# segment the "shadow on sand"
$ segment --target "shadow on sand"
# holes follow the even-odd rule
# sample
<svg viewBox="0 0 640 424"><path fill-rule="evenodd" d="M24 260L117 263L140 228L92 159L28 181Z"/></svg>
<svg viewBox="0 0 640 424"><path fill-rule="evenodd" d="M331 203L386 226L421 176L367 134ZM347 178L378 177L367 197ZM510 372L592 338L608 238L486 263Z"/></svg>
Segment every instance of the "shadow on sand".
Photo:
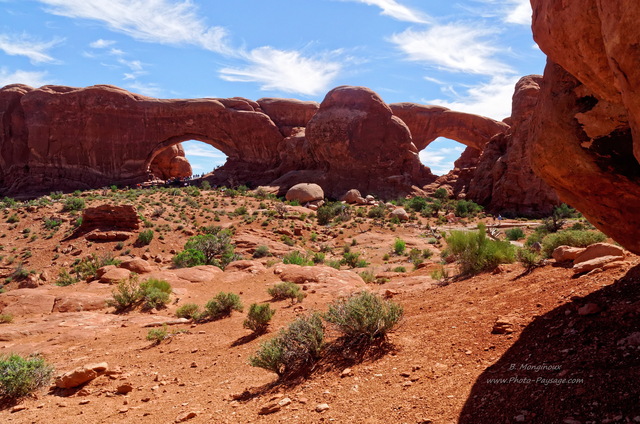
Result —
<svg viewBox="0 0 640 424"><path fill-rule="evenodd" d="M459 424L541 423L625 423L640 422L640 266L635 266L621 279L583 298L573 298L573 303L565 304L536 319L525 328L517 342L493 365L485 370L476 381L459 417ZM578 314L578 309L590 303L596 304L600 312L584 315Z"/></svg>

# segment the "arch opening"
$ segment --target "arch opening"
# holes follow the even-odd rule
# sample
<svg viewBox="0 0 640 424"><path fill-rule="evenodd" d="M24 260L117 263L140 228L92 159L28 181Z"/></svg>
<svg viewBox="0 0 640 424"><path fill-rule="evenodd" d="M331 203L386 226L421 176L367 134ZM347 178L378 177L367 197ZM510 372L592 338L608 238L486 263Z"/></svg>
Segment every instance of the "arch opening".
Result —
<svg viewBox="0 0 640 424"><path fill-rule="evenodd" d="M458 159L464 151L466 146L454 140L442 137L438 137L419 152L419 157L422 164L429 167L434 175L438 176L445 175L454 168L454 162Z"/></svg>
<svg viewBox="0 0 640 424"><path fill-rule="evenodd" d="M211 173L224 164L228 157L221 149L217 148L218 144L202 137L185 136L172 138L161 143L151 152L146 161L146 168L149 180L168 180L176 178L183 179L197 178Z"/></svg>

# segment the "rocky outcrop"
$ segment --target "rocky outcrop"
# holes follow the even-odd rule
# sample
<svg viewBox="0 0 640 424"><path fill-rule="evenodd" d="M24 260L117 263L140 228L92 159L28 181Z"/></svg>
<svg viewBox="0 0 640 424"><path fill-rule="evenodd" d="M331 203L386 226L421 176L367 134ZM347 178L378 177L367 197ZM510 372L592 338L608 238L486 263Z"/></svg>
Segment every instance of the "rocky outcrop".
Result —
<svg viewBox="0 0 640 424"><path fill-rule="evenodd" d="M308 101L302 101L295 99L263 98L256 101L263 112L270 117L280 130L284 137L288 137L292 135L296 128L304 128L318 110L319 106L318 102Z"/></svg>
<svg viewBox="0 0 640 424"><path fill-rule="evenodd" d="M548 216L560 202L554 191L539 177L533 171L529 155L531 121L537 104L542 76L532 75L521 78L516 85L512 103L511 127L506 131L497 135L488 143L479 159L478 164L469 183L466 197L486 206L487 211L509 215L537 217Z"/></svg>
<svg viewBox="0 0 640 424"><path fill-rule="evenodd" d="M509 129L509 125L489 118L471 114L453 111L445 107L430 105L420 105L413 103L395 103L389 105L394 115L400 118L407 125L411 132L415 146L420 150L425 148L438 137L448 138L482 151L491 138L498 134L505 132Z"/></svg>
<svg viewBox="0 0 640 424"><path fill-rule="evenodd" d="M640 225L640 137L638 124L640 120L640 52L632 41L640 39L640 28L637 24L640 12L633 0L610 2L599 0L554 1L548 0L532 0L534 39L548 56L541 93L532 123L533 127L531 154L533 168L558 194L560 199L578 209L594 225L633 253L640 253L640 239L636 236Z"/></svg>
<svg viewBox="0 0 640 424"><path fill-rule="evenodd" d="M134 94L113 86L99 85L80 89L60 86L47 86L37 89L21 86L9 86L0 90L0 105L3 114L0 148L4 192L11 195L47 193L53 190L64 190L94 188L114 184L127 185L147 180L149 167L158 152L185 140L196 139L210 144L228 155L228 162L237 169L246 169L254 175L274 167L278 161L277 145L283 138L278 128L268 116L255 110L257 103L238 98L226 99L161 100Z"/></svg>
<svg viewBox="0 0 640 424"><path fill-rule="evenodd" d="M310 149L324 173L322 187L334 197L338 197L351 188L355 188L363 192L374 193L384 196L397 196L411 191L411 185L424 184L435 179L429 170L421 164L418 155L418 150L412 142L411 134L408 128L391 110L375 92L363 87L340 86L330 91L322 102L318 111L307 125L306 136Z"/></svg>
<svg viewBox="0 0 640 424"><path fill-rule="evenodd" d="M140 220L137 213L132 205L110 205L106 204L95 207L87 208L83 211L81 226L75 232L76 235L84 234L94 230L107 231L134 231L138 229Z"/></svg>
<svg viewBox="0 0 640 424"><path fill-rule="evenodd" d="M185 156L185 152L181 144L176 144L161 151L152 161L150 165L150 170L153 175L158 178L164 180L177 177L180 178L192 176L192 168Z"/></svg>

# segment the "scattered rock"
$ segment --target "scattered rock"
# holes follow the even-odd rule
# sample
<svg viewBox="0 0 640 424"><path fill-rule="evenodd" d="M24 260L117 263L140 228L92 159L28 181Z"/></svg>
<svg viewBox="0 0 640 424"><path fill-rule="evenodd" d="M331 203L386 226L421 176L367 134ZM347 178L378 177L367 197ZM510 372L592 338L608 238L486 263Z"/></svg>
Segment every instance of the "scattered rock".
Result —
<svg viewBox="0 0 640 424"><path fill-rule="evenodd" d="M494 334L510 334L514 332L514 326L513 322L514 318L506 316L504 317L498 317L493 327L492 332Z"/></svg>
<svg viewBox="0 0 640 424"><path fill-rule="evenodd" d="M13 406L10 410L10 412L13 413L19 412L27 409L27 406L23 404Z"/></svg>
<svg viewBox="0 0 640 424"><path fill-rule="evenodd" d="M274 395L268 402L262 406L258 412L259 415L264 415L271 414L277 412L285 406L291 404L291 399L287 397L283 397L283 395Z"/></svg>
<svg viewBox="0 0 640 424"><path fill-rule="evenodd" d="M315 411L320 413L325 411L329 409L330 408L328 404L326 403L320 403L322 404L318 404L315 408Z"/></svg>
<svg viewBox="0 0 640 424"><path fill-rule="evenodd" d="M77 368L61 375L57 377L55 383L56 387L62 388L64 389L77 387L88 382L105 373L108 369L108 365L105 361L101 363L92 364Z"/></svg>
<svg viewBox="0 0 640 424"><path fill-rule="evenodd" d="M602 310L599 305L598 305L594 303L588 303L578 309L578 314L582 316L591 315L599 313Z"/></svg>
<svg viewBox="0 0 640 424"><path fill-rule="evenodd" d="M116 393L121 394L127 394L133 391L133 386L129 383L124 383L120 385L119 385L116 390Z"/></svg>
<svg viewBox="0 0 640 424"><path fill-rule="evenodd" d="M343 370L340 375L342 378L352 376L352 370L351 368L347 368Z"/></svg>
<svg viewBox="0 0 640 424"><path fill-rule="evenodd" d="M194 411L188 411L190 412L185 412L178 415L175 420L175 423L180 423L189 420L198 416L198 413Z"/></svg>

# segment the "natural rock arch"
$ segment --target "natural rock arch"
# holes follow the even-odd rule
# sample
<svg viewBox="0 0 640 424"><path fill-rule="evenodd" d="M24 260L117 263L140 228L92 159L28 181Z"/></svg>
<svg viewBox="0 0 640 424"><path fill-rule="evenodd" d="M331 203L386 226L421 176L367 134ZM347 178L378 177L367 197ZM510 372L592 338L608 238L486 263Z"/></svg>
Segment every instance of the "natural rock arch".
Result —
<svg viewBox="0 0 640 424"><path fill-rule="evenodd" d="M413 142L419 151L425 148L438 137L448 138L481 151L484 147L495 135L506 132L509 128L508 124L485 117L477 115L453 111L445 107L430 105L423 105L406 103L395 103L389 105L394 115L400 118L409 128L413 138Z"/></svg>

